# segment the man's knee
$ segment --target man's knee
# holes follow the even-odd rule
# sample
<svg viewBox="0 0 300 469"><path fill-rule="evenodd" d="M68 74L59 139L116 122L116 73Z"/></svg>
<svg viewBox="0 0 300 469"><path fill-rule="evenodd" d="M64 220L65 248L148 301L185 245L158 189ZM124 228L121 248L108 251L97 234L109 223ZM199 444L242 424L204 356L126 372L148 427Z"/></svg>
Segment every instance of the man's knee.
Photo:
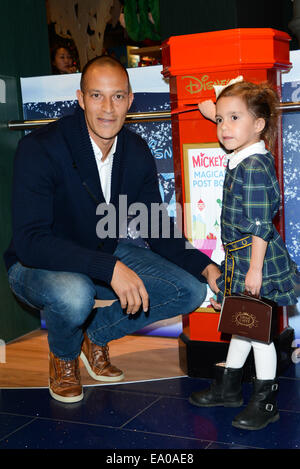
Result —
<svg viewBox="0 0 300 469"><path fill-rule="evenodd" d="M84 275L65 272L55 273L48 285L47 299L45 307L53 311L57 314L63 315L66 321L82 323L87 317L92 310L94 305L96 292L92 281Z"/></svg>
<svg viewBox="0 0 300 469"><path fill-rule="evenodd" d="M190 306L190 312L200 307L204 301L206 297L207 293L207 287L206 283L201 282L192 276L188 275L183 281L181 287L182 292L181 294L186 297L187 301Z"/></svg>

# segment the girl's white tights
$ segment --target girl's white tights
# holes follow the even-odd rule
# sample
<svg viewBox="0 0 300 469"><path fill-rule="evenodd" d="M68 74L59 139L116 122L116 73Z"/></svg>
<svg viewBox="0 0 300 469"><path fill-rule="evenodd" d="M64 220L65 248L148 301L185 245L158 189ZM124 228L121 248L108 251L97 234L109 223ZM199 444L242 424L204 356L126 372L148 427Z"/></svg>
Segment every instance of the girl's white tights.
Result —
<svg viewBox="0 0 300 469"><path fill-rule="evenodd" d="M242 368L252 347L253 347L256 374L256 378L260 380L272 380L276 377L277 359L276 349L273 342L270 344L266 344L262 343L238 336L232 336L229 348L225 366L229 368Z"/></svg>

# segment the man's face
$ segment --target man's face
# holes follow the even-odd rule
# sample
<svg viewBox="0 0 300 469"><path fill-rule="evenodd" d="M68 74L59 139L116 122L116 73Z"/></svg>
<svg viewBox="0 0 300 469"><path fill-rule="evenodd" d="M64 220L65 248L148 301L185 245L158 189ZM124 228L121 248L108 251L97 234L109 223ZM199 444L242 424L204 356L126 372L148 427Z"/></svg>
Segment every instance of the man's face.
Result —
<svg viewBox="0 0 300 469"><path fill-rule="evenodd" d="M84 90L78 90L77 93L79 104L84 111L89 134L102 151L110 147L123 125L129 108L133 100L133 96L129 89L127 77L125 73L121 68L107 64L98 65L96 64L89 68L85 76L84 86Z"/></svg>

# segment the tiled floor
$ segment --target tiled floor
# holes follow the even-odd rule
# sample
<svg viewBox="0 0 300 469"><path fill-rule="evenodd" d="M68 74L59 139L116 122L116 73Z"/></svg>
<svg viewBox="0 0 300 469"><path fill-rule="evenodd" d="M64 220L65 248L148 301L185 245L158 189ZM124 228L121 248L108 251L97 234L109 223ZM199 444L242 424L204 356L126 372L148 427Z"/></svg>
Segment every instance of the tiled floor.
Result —
<svg viewBox="0 0 300 469"><path fill-rule="evenodd" d="M1 389L0 394L0 449L106 449L182 449L300 449L300 364L294 364L279 378L280 386L279 402L280 420L259 431L243 431L232 427L231 421L239 409L221 408L196 408L189 404L188 397L192 391L205 388L209 380L184 377L126 384L94 386L85 386L85 396L82 402L75 404L63 404L51 399L47 389ZM299 316L295 316L290 324L295 330L295 338L300 338ZM251 384L244 384L246 403L251 393Z"/></svg>
<svg viewBox="0 0 300 469"><path fill-rule="evenodd" d="M33 449L70 449L74 448L89 449L232 449L238 448L295 449L300 448L300 376L297 364L286 376L280 377L280 390L279 405L281 419L262 430L254 432L238 430L231 426L231 421L239 409L221 408L196 408L190 405L187 398L192 391L203 388L208 384L206 380L185 377L133 384L86 387L84 401L80 403L67 405L57 402L50 397L47 389L5 389L0 391L0 449L8 448ZM250 394L250 384L245 384L245 398L248 399Z"/></svg>

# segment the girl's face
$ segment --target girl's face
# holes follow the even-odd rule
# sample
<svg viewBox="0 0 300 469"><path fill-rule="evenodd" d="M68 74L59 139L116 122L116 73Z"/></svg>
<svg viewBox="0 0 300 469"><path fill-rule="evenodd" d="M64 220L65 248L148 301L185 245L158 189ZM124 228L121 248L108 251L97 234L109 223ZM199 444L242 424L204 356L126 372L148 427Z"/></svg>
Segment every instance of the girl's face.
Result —
<svg viewBox="0 0 300 469"><path fill-rule="evenodd" d="M226 149L232 151L239 151L259 141L262 130L264 129L265 123L264 119L260 118L256 118L249 112L245 102L239 96L233 96L231 97L221 97L216 104L216 112L217 134L219 140Z"/></svg>

